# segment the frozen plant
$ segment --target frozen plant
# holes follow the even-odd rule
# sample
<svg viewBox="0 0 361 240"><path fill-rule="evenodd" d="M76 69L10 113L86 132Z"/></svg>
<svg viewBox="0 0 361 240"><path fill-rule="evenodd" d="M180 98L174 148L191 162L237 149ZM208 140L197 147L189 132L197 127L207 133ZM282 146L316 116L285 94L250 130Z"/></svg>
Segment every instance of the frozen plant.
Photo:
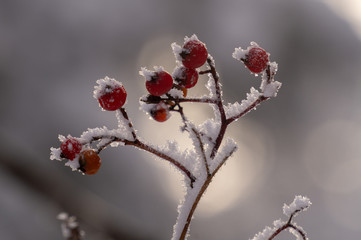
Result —
<svg viewBox="0 0 361 240"><path fill-rule="evenodd" d="M309 198L300 195L295 197L294 201L289 205L284 204L283 208L283 212L288 218L287 223L279 219L273 222L274 227L273 228L266 226L263 231L256 234L251 240L272 240L283 231L287 229L295 236L297 240L307 240L306 233L303 229L294 222L293 223L293 218L297 216L299 212L305 211L311 206L311 202Z"/></svg>
<svg viewBox="0 0 361 240"><path fill-rule="evenodd" d="M175 43L171 44L177 65L171 74L162 67L157 65L153 69L141 68L139 73L143 76L148 94L140 98L141 109L151 116L155 121L163 122L170 118L172 113L179 114L180 118L181 131L188 135L193 147L182 151L176 141L169 141L163 146L156 146L140 137L124 106L126 102L127 93L122 83L114 79L107 77L98 80L93 94L102 109L108 111L114 111L118 122L118 128L112 130L105 127L90 129L82 133L80 137L65 136L59 135L60 148L51 148L51 159L61 160L67 160L66 165L84 174L96 174L101 165L100 152L109 146L131 146L150 153L172 164L184 177L185 195L178 208L178 215L174 228L172 240L185 240L189 234L189 227L194 213L204 193L219 170L237 149L237 144L231 139L224 136L229 125L257 107L261 103L277 95L281 83L274 80L277 69L277 63L270 61L268 53L254 42L246 49L236 48L232 56L241 62L256 76L261 78L259 90L252 87L244 100L230 104L225 105L223 99L220 78L216 70L214 58L209 54L205 44L194 35L190 37L186 37L182 46ZM186 102L211 105L215 117L206 120L202 123L197 125L187 118L183 106ZM208 90L208 95L195 97L188 97L188 91L198 83L200 75L208 75L208 81L204 84ZM201 71L199 67L205 67Z"/></svg>

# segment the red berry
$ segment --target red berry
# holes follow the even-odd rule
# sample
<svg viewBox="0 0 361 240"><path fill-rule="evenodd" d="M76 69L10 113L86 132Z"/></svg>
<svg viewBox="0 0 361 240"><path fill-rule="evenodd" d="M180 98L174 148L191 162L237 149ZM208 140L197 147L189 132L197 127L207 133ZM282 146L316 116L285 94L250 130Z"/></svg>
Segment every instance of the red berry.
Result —
<svg viewBox="0 0 361 240"><path fill-rule="evenodd" d="M82 148L82 146L80 142L77 139L73 138L69 138L62 142L60 147L62 156L70 160L72 160L77 156L75 155L79 154Z"/></svg>
<svg viewBox="0 0 361 240"><path fill-rule="evenodd" d="M186 88L191 88L195 86L198 80L199 75L197 71L194 69L184 67L180 67L176 72L175 80L180 86L184 86Z"/></svg>
<svg viewBox="0 0 361 240"><path fill-rule="evenodd" d="M118 109L122 107L124 104L126 100L127 94L125 89L122 85L116 86L111 86L109 85L105 87L104 92L98 99L99 102L102 108L109 111L113 111Z"/></svg>
<svg viewBox="0 0 361 240"><path fill-rule="evenodd" d="M198 40L188 40L184 45L182 51L180 55L182 58L182 62L185 67L194 69L200 67L206 62L208 55L208 53L205 44Z"/></svg>
<svg viewBox="0 0 361 240"><path fill-rule="evenodd" d="M263 49L259 47L254 47L252 48L251 48L247 54L246 53L245 59L242 59L244 63L249 70L254 73L259 73L266 69L269 60L267 52Z"/></svg>
<svg viewBox="0 0 361 240"><path fill-rule="evenodd" d="M173 84L173 80L172 76L168 73L164 71L157 71L159 72L154 72L154 74L150 79L146 81L146 88L150 94L156 96L160 96L168 92L172 88Z"/></svg>
<svg viewBox="0 0 361 240"><path fill-rule="evenodd" d="M81 152L79 156L79 170L88 175L92 175L97 173L101 165L101 160L99 156L94 150L90 149L89 149Z"/></svg>
<svg viewBox="0 0 361 240"><path fill-rule="evenodd" d="M170 118L169 112L169 109L167 105L163 102L161 102L156 105L150 110L150 114L154 120L158 121L159 122L163 122Z"/></svg>

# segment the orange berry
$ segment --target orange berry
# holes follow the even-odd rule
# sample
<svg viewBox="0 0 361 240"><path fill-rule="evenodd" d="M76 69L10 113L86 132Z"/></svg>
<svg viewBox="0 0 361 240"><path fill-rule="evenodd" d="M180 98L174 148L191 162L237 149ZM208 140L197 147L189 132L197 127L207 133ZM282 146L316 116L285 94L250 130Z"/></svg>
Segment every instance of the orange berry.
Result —
<svg viewBox="0 0 361 240"><path fill-rule="evenodd" d="M150 114L154 120L158 121L159 122L163 122L167 120L170 116L169 111L169 109L166 103L165 102L161 102L156 105L150 110Z"/></svg>
<svg viewBox="0 0 361 240"><path fill-rule="evenodd" d="M89 149L81 152L79 156L79 166L80 164L79 170L88 175L91 175L96 174L99 169L101 165L101 160L99 156L94 150L90 149Z"/></svg>

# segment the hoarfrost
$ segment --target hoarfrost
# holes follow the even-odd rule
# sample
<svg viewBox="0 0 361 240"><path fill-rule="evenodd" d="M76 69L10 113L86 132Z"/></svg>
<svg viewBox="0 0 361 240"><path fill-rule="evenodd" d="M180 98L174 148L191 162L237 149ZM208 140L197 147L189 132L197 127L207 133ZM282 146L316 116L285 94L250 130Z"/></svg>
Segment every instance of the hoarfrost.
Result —
<svg viewBox="0 0 361 240"><path fill-rule="evenodd" d="M178 64L182 62L182 60L181 55L180 55L182 51L182 47L176 43L175 42L171 44L171 47L173 52L176 59L176 61Z"/></svg>
<svg viewBox="0 0 361 240"><path fill-rule="evenodd" d="M217 154L214 158L210 165L210 172L212 173L219 167L236 151L238 147L236 142L232 139L231 138L227 138L225 141L223 148Z"/></svg>
<svg viewBox="0 0 361 240"><path fill-rule="evenodd" d="M290 217L293 213L295 217L298 212L307 210L311 205L312 204L309 198L299 195L295 197L293 202L290 204L289 205L285 204L284 204L283 208L283 212L286 216Z"/></svg>
<svg viewBox="0 0 361 240"><path fill-rule="evenodd" d="M155 75L157 72L164 71L164 68L161 66L154 66L154 70L155 71L149 70L145 67L141 67L141 70L139 72L140 75L144 77L145 77L146 81L150 81Z"/></svg>
<svg viewBox="0 0 361 240"><path fill-rule="evenodd" d="M279 89L282 85L283 84L277 81L273 81L273 82L264 85L262 90L264 98L265 97L276 97Z"/></svg>
<svg viewBox="0 0 361 240"><path fill-rule="evenodd" d="M104 79L99 79L95 82L99 85L97 85L94 87L93 96L95 99L98 99L108 91L117 87L122 86L122 83L118 81L113 78L109 78L107 75Z"/></svg>
<svg viewBox="0 0 361 240"><path fill-rule="evenodd" d="M212 75L210 74L208 74L209 79L206 85L207 90L208 88L209 93L209 97L213 99L215 99L217 96L216 92L215 81Z"/></svg>
<svg viewBox="0 0 361 240"><path fill-rule="evenodd" d="M167 93L172 97L175 98L183 98L183 91L173 88Z"/></svg>
<svg viewBox="0 0 361 240"><path fill-rule="evenodd" d="M241 101L241 105L237 102L236 102L232 104L228 104L227 106L224 106L226 115L227 119L228 118L232 117L237 116L243 112L255 102L261 95L261 94L259 91L252 87L250 90L250 93L247 94L247 98Z"/></svg>
<svg viewBox="0 0 361 240"><path fill-rule="evenodd" d="M186 42L191 41L195 40L199 41L198 36L197 38L196 34L194 34L190 37L186 36L184 39L184 43L188 43Z"/></svg>
<svg viewBox="0 0 361 240"><path fill-rule="evenodd" d="M65 166L67 166L71 168L73 172L74 171L78 171L80 166L79 162L79 158L77 157L72 160L68 160L65 164Z"/></svg>
<svg viewBox="0 0 361 240"><path fill-rule="evenodd" d="M58 148L51 147L50 150L51 151L50 158L52 160L56 160L61 161L62 159L60 155L61 155L61 150L62 149Z"/></svg>
<svg viewBox="0 0 361 240"><path fill-rule="evenodd" d="M199 129L202 134L202 135L206 136L204 138L209 141L210 140L206 138L210 138L211 141L214 141L218 135L221 123L218 121L213 120L215 119L208 119L203 122L203 123L199 125Z"/></svg>
<svg viewBox="0 0 361 240"><path fill-rule="evenodd" d="M273 233L275 229L268 226L266 227L265 227L263 231L256 234L252 240L268 240L270 236L272 236Z"/></svg>

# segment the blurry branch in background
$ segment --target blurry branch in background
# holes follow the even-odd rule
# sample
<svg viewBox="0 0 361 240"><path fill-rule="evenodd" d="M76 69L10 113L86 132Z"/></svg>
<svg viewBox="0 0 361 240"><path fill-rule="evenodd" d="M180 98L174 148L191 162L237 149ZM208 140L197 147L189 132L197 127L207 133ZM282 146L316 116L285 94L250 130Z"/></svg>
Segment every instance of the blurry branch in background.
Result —
<svg viewBox="0 0 361 240"><path fill-rule="evenodd" d="M82 238L85 234L82 230L80 230L79 224L77 221L75 216L70 216L66 213L62 212L57 216L58 220L62 221L61 226L61 228L64 239L69 240L81 240Z"/></svg>

